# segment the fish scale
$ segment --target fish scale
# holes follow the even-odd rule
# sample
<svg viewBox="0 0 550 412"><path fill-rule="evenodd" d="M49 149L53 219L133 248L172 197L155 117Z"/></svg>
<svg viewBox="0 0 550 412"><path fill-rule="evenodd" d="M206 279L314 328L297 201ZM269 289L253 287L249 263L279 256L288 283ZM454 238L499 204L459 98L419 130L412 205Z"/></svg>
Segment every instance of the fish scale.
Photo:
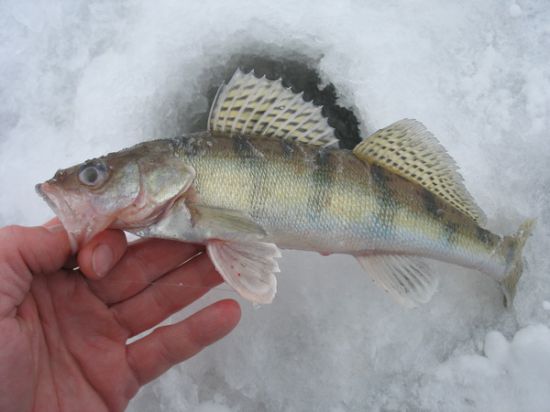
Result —
<svg viewBox="0 0 550 412"><path fill-rule="evenodd" d="M477 235L477 225L421 187L389 173L377 166L370 167L355 157L351 151L336 149L322 149L305 145L286 158L282 155L283 149L276 139L249 138L246 145L235 145L235 138L218 136L211 147L197 156L185 157L185 148L179 158L193 166L198 175L194 185L201 203L212 207L241 211L249 215L271 235L266 240L285 248L295 249L297 244L308 245L308 250L356 254L373 250L402 253L421 253L473 268L495 264L505 265L503 261L495 262L488 257L502 238L487 232L486 239ZM449 227L455 228L449 237ZM295 142L295 147L303 146Z"/></svg>

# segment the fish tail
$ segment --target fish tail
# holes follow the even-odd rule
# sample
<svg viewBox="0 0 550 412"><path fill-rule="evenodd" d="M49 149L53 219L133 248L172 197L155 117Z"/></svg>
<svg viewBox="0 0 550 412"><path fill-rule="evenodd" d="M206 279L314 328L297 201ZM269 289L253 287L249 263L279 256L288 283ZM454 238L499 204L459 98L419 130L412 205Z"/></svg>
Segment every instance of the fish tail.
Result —
<svg viewBox="0 0 550 412"><path fill-rule="evenodd" d="M506 307L511 307L516 291L516 287L523 271L523 255L522 257L523 248L534 227L535 223L535 219L528 219L522 223L517 232L513 235L504 237L502 244L503 251L508 258L508 264L506 269L505 276L500 282L504 295L504 303Z"/></svg>

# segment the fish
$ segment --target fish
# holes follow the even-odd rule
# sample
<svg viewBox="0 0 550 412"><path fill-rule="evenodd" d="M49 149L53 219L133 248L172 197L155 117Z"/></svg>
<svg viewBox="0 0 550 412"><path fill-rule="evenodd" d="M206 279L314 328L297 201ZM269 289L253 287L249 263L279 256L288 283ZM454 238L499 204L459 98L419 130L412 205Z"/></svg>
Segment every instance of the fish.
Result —
<svg viewBox="0 0 550 412"><path fill-rule="evenodd" d="M375 283L406 308L430 301L437 288L438 279L430 264L433 259L477 270L496 280L503 290L505 305L511 305L523 268L522 250L534 227L534 220L527 219L513 235L498 235L485 228L486 217L467 190L455 162L437 140L420 122L410 119L400 120L366 137L352 150L339 148L334 130L322 113L322 107L305 100L302 94L283 86L282 79L272 80L237 70L230 81L221 85L212 104L205 131L176 137L149 141L58 171L52 179L37 185L36 189L59 218L69 235L73 251L77 250L99 232L108 228L120 229L144 238L159 238L203 244L217 271L243 298L256 303L271 303L275 295L280 249L295 249L330 254L353 255Z"/></svg>

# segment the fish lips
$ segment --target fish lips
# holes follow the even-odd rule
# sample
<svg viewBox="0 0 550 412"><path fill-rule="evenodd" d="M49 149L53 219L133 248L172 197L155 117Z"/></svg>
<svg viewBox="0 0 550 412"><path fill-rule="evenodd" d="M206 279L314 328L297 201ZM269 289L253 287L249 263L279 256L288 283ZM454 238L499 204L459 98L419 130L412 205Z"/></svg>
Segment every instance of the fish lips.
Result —
<svg viewBox="0 0 550 412"><path fill-rule="evenodd" d="M72 252L75 253L84 244L88 241L98 232L106 227L109 223L102 226L99 230L92 226L98 226L97 218L94 220L94 213L87 211L77 213L66 199L66 195L54 184L48 181L44 183L38 184L35 187L36 192L43 198L59 219L67 232L69 239ZM92 208L88 204L87 209Z"/></svg>

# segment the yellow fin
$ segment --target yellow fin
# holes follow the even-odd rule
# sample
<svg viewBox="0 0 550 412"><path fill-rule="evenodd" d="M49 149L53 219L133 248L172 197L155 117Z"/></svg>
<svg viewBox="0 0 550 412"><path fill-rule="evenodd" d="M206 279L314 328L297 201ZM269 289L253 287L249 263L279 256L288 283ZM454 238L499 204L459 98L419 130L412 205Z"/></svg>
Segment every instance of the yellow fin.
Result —
<svg viewBox="0 0 550 412"><path fill-rule="evenodd" d="M281 79L273 81L265 78L256 78L252 72L246 74L238 69L227 84L220 87L212 105L208 122L208 130L212 132L222 132L234 135L255 135L282 138L322 146L329 146L338 142L334 134L334 129L328 125L327 119L321 113L322 108L304 100L301 93L295 93L289 88L283 87Z"/></svg>
<svg viewBox="0 0 550 412"><path fill-rule="evenodd" d="M383 167L405 178L422 186L480 224L485 221L485 216L482 210L477 206L465 187L462 178L454 161L431 133L418 120L404 119L376 132L354 148L353 153L361 159Z"/></svg>

